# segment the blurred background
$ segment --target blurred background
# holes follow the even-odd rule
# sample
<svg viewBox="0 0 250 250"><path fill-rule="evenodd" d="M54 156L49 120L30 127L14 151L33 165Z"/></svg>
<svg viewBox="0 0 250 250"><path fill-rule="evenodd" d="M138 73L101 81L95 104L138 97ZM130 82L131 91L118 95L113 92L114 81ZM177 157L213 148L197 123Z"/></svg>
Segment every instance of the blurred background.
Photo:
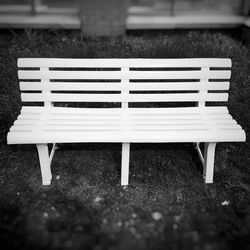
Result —
<svg viewBox="0 0 250 250"><path fill-rule="evenodd" d="M122 35L128 30L154 29L199 28L234 28L244 24L248 25L250 21L248 20L250 0L104 0L73 0L69 1L65 0L0 0L0 28L44 28L81 29L83 34L91 36L110 36Z"/></svg>

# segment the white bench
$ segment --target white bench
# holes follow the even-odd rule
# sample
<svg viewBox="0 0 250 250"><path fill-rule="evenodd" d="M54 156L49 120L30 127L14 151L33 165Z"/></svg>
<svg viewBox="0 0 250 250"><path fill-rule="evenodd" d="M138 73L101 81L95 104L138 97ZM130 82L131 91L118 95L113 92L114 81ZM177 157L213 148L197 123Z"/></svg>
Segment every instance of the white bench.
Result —
<svg viewBox="0 0 250 250"><path fill-rule="evenodd" d="M129 159L130 143L177 143L192 142L196 143L198 153L204 167L203 175L206 183L213 183L215 147L217 142L223 142L246 141L246 134L229 113L227 107L214 104L228 101L228 95L231 61L230 59L74 59L22 58L18 60L18 73L19 79L26 80L20 82L21 98L23 102L32 104L32 106L23 106L20 114L8 133L7 140L8 144L36 144L39 156L43 185L50 185L52 177L50 168L56 143L84 143L91 142L122 143L121 185L128 185L129 171ZM103 108L79 107L80 102L93 103L116 103L116 107ZM144 103L160 103L167 107L146 107ZM53 147L49 155L48 144L53 143ZM199 144L201 143L205 143L203 154ZM68 107L75 102L79 103L77 107ZM38 106L37 102L41 102L42 106ZM64 103L63 107L57 104ZM208 107L207 102L212 102Z"/></svg>

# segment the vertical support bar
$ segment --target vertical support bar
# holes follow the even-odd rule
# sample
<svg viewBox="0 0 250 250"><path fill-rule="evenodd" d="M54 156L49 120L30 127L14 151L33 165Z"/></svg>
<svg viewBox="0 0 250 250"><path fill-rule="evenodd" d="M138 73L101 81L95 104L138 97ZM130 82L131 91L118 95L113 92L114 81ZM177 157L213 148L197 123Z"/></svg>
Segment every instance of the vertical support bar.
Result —
<svg viewBox="0 0 250 250"><path fill-rule="evenodd" d="M54 104L50 101L44 101L44 106L47 107L52 107L53 105ZM44 73L49 72L49 68L45 67L41 67L40 70L41 71L46 72ZM48 79L41 79L41 82L45 84L47 84L51 81ZM52 92L49 90L43 90L42 93L44 94L48 94Z"/></svg>
<svg viewBox="0 0 250 250"><path fill-rule="evenodd" d="M124 186L128 185L129 181L129 166L130 150L130 143L122 143L122 155L121 178L121 185Z"/></svg>
<svg viewBox="0 0 250 250"><path fill-rule="evenodd" d="M126 68L121 68L122 74L122 80L121 78L122 87L121 94L123 99L121 105L123 118L124 133L126 134L129 125L128 122L128 108L129 106L126 97L129 93L129 87L128 89L129 81L129 67L124 67ZM122 143L122 150L121 179L121 185L123 186L128 185L129 179L129 163L130 147L130 143Z"/></svg>
<svg viewBox="0 0 250 250"><path fill-rule="evenodd" d="M200 143L198 142L197 142L195 147L198 153L200 159L204 168L205 165L204 160L204 157L201 151L200 147Z"/></svg>
<svg viewBox="0 0 250 250"><path fill-rule="evenodd" d="M204 87L207 82L208 84L208 78L204 77L201 79L200 80L201 86L204 85ZM201 72L205 74L203 75L206 75L210 69L211 68L207 67L205 68L201 68ZM198 107L205 107L205 101L198 101ZM199 93L201 95L205 94L207 93L207 89L204 89L204 88L200 90Z"/></svg>
<svg viewBox="0 0 250 250"><path fill-rule="evenodd" d="M49 157L48 146L47 144L36 144L37 148L39 157L40 166L42 177L42 181L43 185L50 185L52 177L49 161Z"/></svg>
<svg viewBox="0 0 250 250"><path fill-rule="evenodd" d="M204 166L205 164L203 171L203 178L205 179L205 183L213 183L214 165L215 155L215 151L216 143L214 142L208 142L210 143L205 143L204 154Z"/></svg>
<svg viewBox="0 0 250 250"><path fill-rule="evenodd" d="M51 165L52 160L56 149L57 149L56 143L53 143L53 144L49 157L49 165Z"/></svg>
<svg viewBox="0 0 250 250"><path fill-rule="evenodd" d="M128 89L129 81L129 71L130 71L129 67L123 67L125 68L121 68L122 77L121 81L122 87L123 85L121 92L122 98L127 95L129 94L129 87ZM122 105L122 108L128 108L128 103L127 101L123 101L121 105Z"/></svg>

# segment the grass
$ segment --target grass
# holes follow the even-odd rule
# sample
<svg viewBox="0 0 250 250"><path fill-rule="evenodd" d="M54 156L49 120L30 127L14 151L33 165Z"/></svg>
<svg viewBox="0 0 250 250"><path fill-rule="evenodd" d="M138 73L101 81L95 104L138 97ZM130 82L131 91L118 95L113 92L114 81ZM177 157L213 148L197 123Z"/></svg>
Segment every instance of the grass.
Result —
<svg viewBox="0 0 250 250"><path fill-rule="evenodd" d="M249 48L227 33L202 31L192 31L158 35L128 36L121 38L93 39L80 39L77 32L25 30L0 32L0 133L1 137L0 156L0 236L2 249L187 249L249 249L250 215L250 146L248 136L246 143L222 143L217 146L214 184L205 185L201 176L202 168L197 154L191 144L132 144L131 149L130 186L126 189L121 188L119 182L120 144L102 144L60 145L52 164L53 179L51 187L42 186L37 154L34 146L6 146L6 133L18 114L21 106L17 75L16 61L18 57L71 57L75 58L94 57L138 57L161 58L198 57L231 57L233 62L229 107L230 112L249 135L250 119Z"/></svg>

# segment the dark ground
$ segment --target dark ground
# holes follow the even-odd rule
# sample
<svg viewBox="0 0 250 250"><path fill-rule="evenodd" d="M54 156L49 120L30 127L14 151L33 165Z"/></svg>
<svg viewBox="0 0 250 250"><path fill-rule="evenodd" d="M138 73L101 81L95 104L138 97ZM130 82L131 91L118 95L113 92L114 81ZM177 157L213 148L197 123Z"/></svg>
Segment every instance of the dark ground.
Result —
<svg viewBox="0 0 250 250"><path fill-rule="evenodd" d="M249 135L250 125L250 86L249 73L250 65L249 54L250 50L231 34L215 31L194 31L136 36L113 39L81 39L77 32L38 31L34 30L18 31L0 31L0 133L1 137L0 156L0 233L1 249L113 249L227 249L250 249L250 147L248 135L246 143L222 143L217 145L214 184L205 184L201 176L202 168L195 150L191 144L133 144L131 148L130 185L126 190L119 185L120 155L121 144L80 144L60 145L54 157L52 165L53 178L51 187L42 186L37 154L34 146L6 146L6 133L19 112L21 106L17 75L16 61L18 57L132 57L166 58L191 57L231 57L233 62L230 97L228 105L230 112Z"/></svg>

